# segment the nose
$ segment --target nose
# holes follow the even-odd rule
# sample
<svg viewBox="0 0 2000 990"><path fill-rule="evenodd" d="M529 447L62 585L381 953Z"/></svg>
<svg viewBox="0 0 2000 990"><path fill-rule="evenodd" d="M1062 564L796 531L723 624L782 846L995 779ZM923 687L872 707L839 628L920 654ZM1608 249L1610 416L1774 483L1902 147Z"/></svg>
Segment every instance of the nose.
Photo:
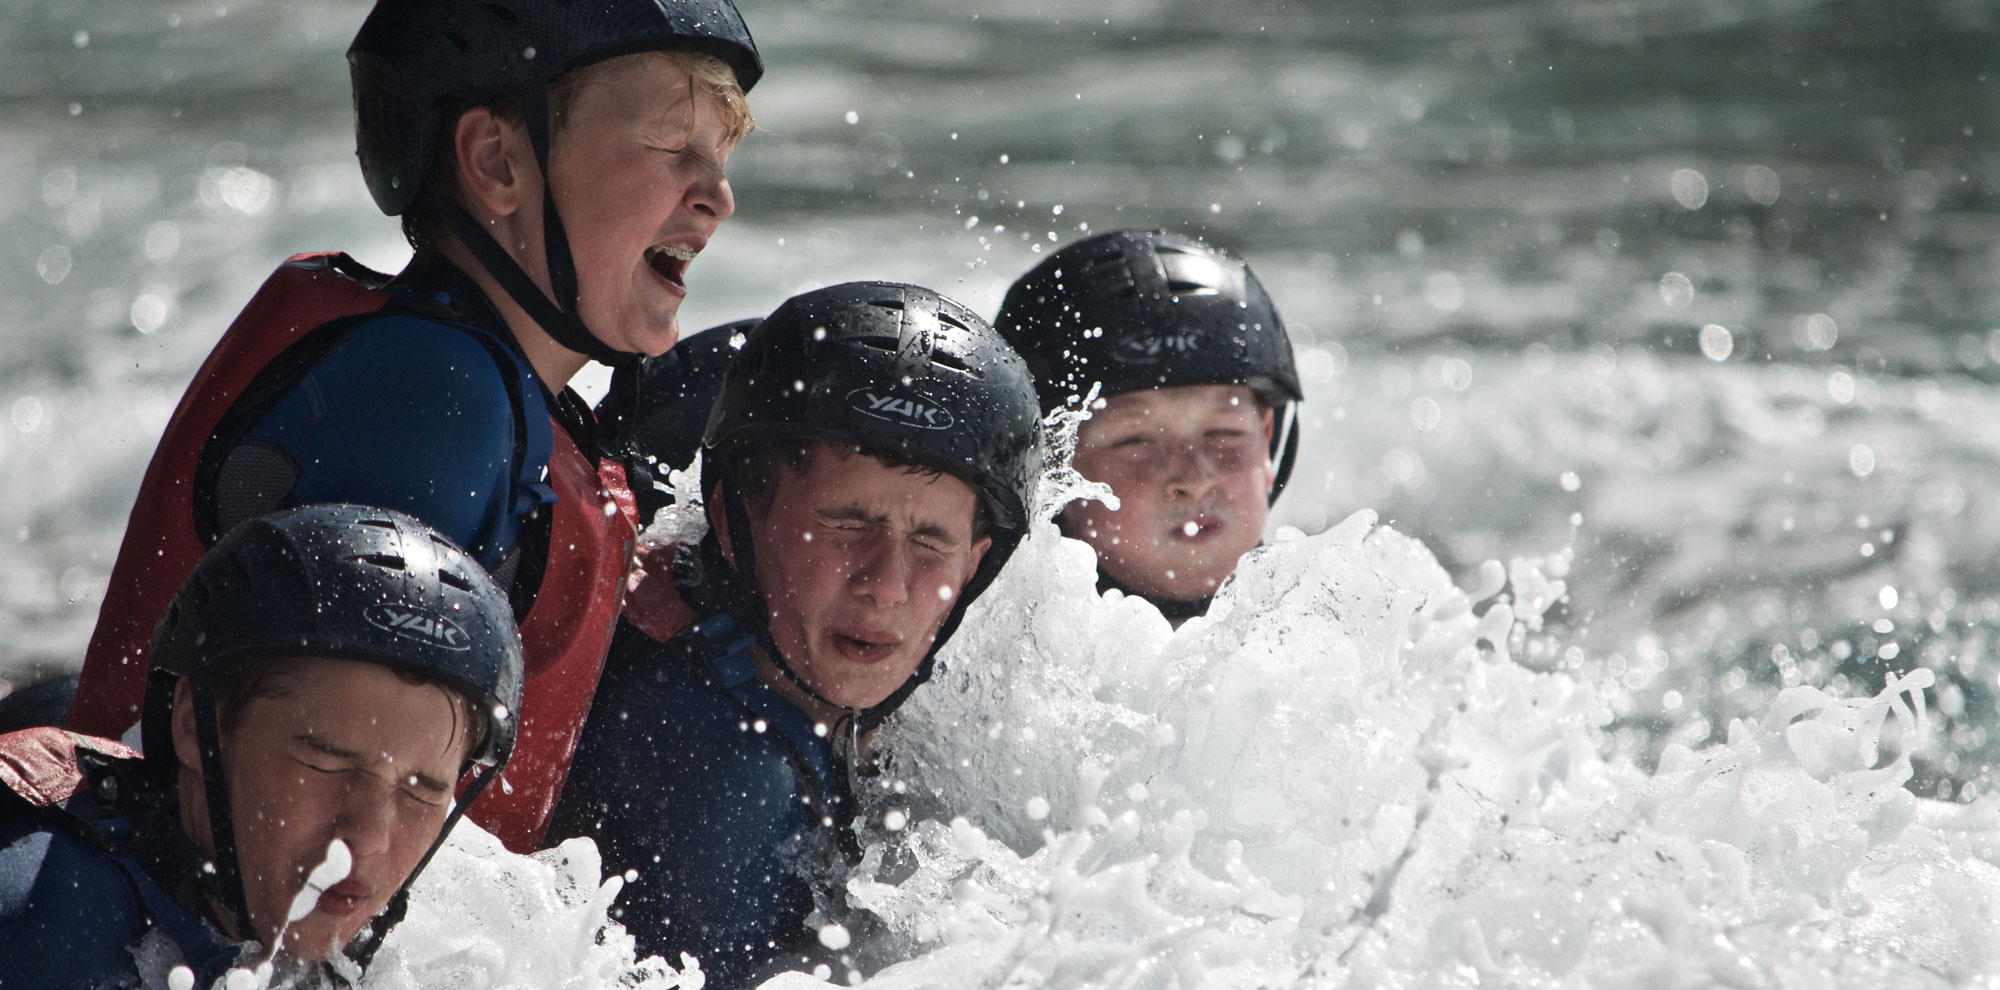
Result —
<svg viewBox="0 0 2000 990"><path fill-rule="evenodd" d="M336 823L336 836L346 842L356 858L385 851L389 848L394 824L394 812L397 789L394 783L373 782L348 788L345 804Z"/></svg>
<svg viewBox="0 0 2000 990"><path fill-rule="evenodd" d="M1166 481L1170 493L1178 497L1194 497L1205 495L1214 485L1219 475L1214 458L1197 444L1176 445L1169 457L1166 475Z"/></svg>
<svg viewBox="0 0 2000 990"><path fill-rule="evenodd" d="M720 222L732 216L735 208L732 188L721 166L713 166L704 170L701 176L691 183L688 192L689 204L696 212Z"/></svg>
<svg viewBox="0 0 2000 990"><path fill-rule="evenodd" d="M887 608L899 605L908 599L911 570L908 549L898 539L884 535L867 542L850 578L852 588L855 594L879 608Z"/></svg>

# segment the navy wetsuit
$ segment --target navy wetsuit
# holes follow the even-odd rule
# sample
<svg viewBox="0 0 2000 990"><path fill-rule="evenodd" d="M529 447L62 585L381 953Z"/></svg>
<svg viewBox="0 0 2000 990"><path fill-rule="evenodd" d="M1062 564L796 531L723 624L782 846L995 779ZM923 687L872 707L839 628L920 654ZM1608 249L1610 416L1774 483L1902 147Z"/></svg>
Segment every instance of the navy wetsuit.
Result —
<svg viewBox="0 0 2000 990"><path fill-rule="evenodd" d="M169 796L157 792L136 760L114 760L80 749L76 755L86 784L61 808L37 808L10 789L0 786L0 988L90 988L136 986L139 979L133 948L155 927L176 948L200 987L212 986L238 958L242 945L225 937L192 909L203 903L199 885L200 855L180 830Z"/></svg>
<svg viewBox="0 0 2000 990"><path fill-rule="evenodd" d="M814 906L813 885L804 872L843 836L848 807L846 773L806 715L758 680L751 652L755 639L741 634L730 616L720 614L694 623L665 645L622 622L549 833L551 840L583 834L598 842L607 874L636 871L620 898L620 917L643 954L695 954L712 988L748 987L777 971L811 968L818 942L804 922Z"/></svg>
<svg viewBox="0 0 2000 990"><path fill-rule="evenodd" d="M511 344L503 324L466 276L442 261L418 261L391 284L397 299L383 313L323 332L304 368L273 366L270 385L246 392L204 455L204 477L218 535L244 519L305 503L343 501L393 508L413 514L466 549L499 578L515 576L508 554L520 544L524 526L537 510L556 499L545 479L550 447L547 395L533 370Z"/></svg>

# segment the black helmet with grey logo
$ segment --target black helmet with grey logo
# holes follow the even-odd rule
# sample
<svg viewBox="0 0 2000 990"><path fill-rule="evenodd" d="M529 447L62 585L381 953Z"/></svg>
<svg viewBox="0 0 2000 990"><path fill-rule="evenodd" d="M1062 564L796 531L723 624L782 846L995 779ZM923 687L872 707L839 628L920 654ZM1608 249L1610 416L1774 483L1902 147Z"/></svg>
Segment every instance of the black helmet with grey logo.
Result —
<svg viewBox="0 0 2000 990"><path fill-rule="evenodd" d="M467 770L473 771L431 850L433 854L457 819L505 764L513 749L523 678L521 646L509 601L474 558L422 523L401 512L353 505L319 504L248 520L227 533L195 566L155 628L142 727L144 750L155 772L166 774L178 767L171 726L174 687L185 676L192 696L216 854L212 893L241 918L246 918L220 755L221 734L214 699L218 688L260 661L319 658L365 662L415 674L444 685L486 713L487 731L469 750ZM353 955L364 963L406 904L407 881L389 905L389 916Z"/></svg>
<svg viewBox="0 0 2000 990"><path fill-rule="evenodd" d="M1288 479L1296 453L1295 404L1303 398L1292 345L1270 296L1241 258L1191 237L1162 230L1117 230L1076 241L1049 256L1010 286L994 326L1023 356L1034 374L1044 410L1059 409L1100 383L1103 397L1153 388L1211 384L1248 386L1272 407L1276 422L1271 449L1278 468L1273 500Z"/></svg>
<svg viewBox="0 0 2000 990"><path fill-rule="evenodd" d="M984 591L1026 534L1030 509L1044 460L1034 386L1024 362L982 318L964 306L927 288L886 282L856 282L793 296L750 332L730 365L705 434L704 489L712 492L721 484L732 527L745 524L730 449L788 439L833 439L891 453L962 478L980 495L992 519L991 545L940 630L932 650L911 680L884 702L858 714L864 729L886 717L930 674L935 654L962 618L965 608ZM737 572L754 589L754 564L741 555Z"/></svg>

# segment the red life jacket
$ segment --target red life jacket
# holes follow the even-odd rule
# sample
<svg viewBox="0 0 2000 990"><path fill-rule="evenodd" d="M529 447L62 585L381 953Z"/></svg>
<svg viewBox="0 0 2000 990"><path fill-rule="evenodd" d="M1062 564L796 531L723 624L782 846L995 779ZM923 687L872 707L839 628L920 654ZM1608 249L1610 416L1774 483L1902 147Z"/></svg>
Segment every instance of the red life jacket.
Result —
<svg viewBox="0 0 2000 990"><path fill-rule="evenodd" d="M180 584L206 550L197 532L193 487L204 446L230 408L259 372L293 345L333 320L381 311L391 294L346 273L361 267L343 254L295 255L266 280L205 361L177 407L142 482L85 660L69 726L77 731L115 737L140 718L153 628ZM636 512L622 466L612 458L595 465L557 423L548 480L558 499L552 510L548 557L534 602L521 624L526 676L516 746L499 786L487 787L467 814L518 853L537 849L563 782L608 650L636 540Z"/></svg>

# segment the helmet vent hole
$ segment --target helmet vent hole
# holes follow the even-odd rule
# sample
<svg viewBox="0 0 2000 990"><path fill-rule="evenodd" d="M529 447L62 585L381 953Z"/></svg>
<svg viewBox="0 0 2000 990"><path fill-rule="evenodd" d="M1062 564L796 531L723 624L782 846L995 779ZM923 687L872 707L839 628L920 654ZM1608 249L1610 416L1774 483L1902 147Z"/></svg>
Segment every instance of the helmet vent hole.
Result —
<svg viewBox="0 0 2000 990"><path fill-rule="evenodd" d="M398 555L388 554L365 554L354 559L389 570L402 571L407 570L406 559Z"/></svg>
<svg viewBox="0 0 2000 990"><path fill-rule="evenodd" d="M441 570L438 577L442 583L460 591L468 592L472 591L474 585L467 577L454 571L446 570Z"/></svg>
<svg viewBox="0 0 2000 990"><path fill-rule="evenodd" d="M397 528L395 523L390 520L378 518L364 518L355 521L360 525L373 527L381 529L394 530Z"/></svg>
<svg viewBox="0 0 2000 990"><path fill-rule="evenodd" d="M487 14L497 20L510 26L517 25L520 21L519 15L512 10L500 4L488 2L481 5Z"/></svg>
<svg viewBox="0 0 2000 990"><path fill-rule="evenodd" d="M468 41L462 36L454 32L446 31L442 33L443 39L456 47L461 54L470 52L471 47Z"/></svg>

